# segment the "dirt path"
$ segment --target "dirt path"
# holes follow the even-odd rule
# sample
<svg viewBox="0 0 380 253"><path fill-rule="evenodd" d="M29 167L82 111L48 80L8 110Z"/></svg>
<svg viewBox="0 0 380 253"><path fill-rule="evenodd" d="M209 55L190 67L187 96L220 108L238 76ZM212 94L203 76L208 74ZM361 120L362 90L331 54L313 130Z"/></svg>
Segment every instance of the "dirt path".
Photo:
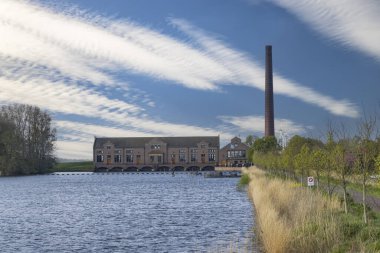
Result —
<svg viewBox="0 0 380 253"><path fill-rule="evenodd" d="M373 210L379 212L380 212L380 198L372 196L371 196L367 194L366 198L366 202L369 207ZM351 189L347 191L356 203L362 203L362 192L359 192Z"/></svg>

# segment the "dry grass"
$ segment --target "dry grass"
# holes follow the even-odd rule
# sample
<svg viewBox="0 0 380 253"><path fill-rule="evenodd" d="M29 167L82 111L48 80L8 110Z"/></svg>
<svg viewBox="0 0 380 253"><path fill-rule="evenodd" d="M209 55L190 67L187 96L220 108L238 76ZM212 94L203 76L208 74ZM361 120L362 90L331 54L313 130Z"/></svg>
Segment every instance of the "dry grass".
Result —
<svg viewBox="0 0 380 253"><path fill-rule="evenodd" d="M341 210L340 202L337 198L328 199L318 192L296 186L294 183L277 179L266 177L263 171L256 168L251 168L248 172L251 179L249 186L249 194L253 201L256 209L257 221L259 228L259 233L265 250L270 253L293 252L328 252L340 239L339 222L335 214Z"/></svg>

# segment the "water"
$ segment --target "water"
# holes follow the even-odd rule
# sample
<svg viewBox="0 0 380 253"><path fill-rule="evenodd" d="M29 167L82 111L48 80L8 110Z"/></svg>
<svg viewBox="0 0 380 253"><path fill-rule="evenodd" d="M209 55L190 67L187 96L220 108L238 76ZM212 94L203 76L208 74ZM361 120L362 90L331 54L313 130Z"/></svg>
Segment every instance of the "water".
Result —
<svg viewBox="0 0 380 253"><path fill-rule="evenodd" d="M185 174L178 174L174 177L169 174L101 174L81 173L74 175L51 175L22 177L0 178L0 252L7 252L209 252L228 252L232 249L246 252L251 250L253 220L251 204L247 198L246 192L236 190L238 179L230 178L207 179L202 177Z"/></svg>

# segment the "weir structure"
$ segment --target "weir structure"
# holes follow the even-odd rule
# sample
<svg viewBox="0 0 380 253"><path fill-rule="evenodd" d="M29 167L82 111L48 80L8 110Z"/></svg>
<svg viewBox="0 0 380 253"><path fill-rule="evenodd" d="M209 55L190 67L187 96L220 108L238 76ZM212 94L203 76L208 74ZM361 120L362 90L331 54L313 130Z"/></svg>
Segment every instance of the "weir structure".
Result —
<svg viewBox="0 0 380 253"><path fill-rule="evenodd" d="M273 76L272 55L272 46L267 44L266 49L266 58L265 79L265 137L273 136L275 135L274 124L274 109L273 88Z"/></svg>

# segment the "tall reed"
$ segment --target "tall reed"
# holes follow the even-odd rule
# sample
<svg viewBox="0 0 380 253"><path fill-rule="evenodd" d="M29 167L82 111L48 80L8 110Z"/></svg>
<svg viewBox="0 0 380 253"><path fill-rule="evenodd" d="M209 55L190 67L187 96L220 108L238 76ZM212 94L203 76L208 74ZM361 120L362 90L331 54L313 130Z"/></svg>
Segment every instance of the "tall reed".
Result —
<svg viewBox="0 0 380 253"><path fill-rule="evenodd" d="M266 252L272 253L293 252L326 252L330 251L334 244L339 242L341 233L340 232L339 220L336 214L342 209L339 200L334 197L330 199L325 197L319 192L303 188L290 181L286 181L274 178L268 178L263 171L253 168L248 171L251 180L249 184L249 194L252 199L255 206L258 229L261 240Z"/></svg>

